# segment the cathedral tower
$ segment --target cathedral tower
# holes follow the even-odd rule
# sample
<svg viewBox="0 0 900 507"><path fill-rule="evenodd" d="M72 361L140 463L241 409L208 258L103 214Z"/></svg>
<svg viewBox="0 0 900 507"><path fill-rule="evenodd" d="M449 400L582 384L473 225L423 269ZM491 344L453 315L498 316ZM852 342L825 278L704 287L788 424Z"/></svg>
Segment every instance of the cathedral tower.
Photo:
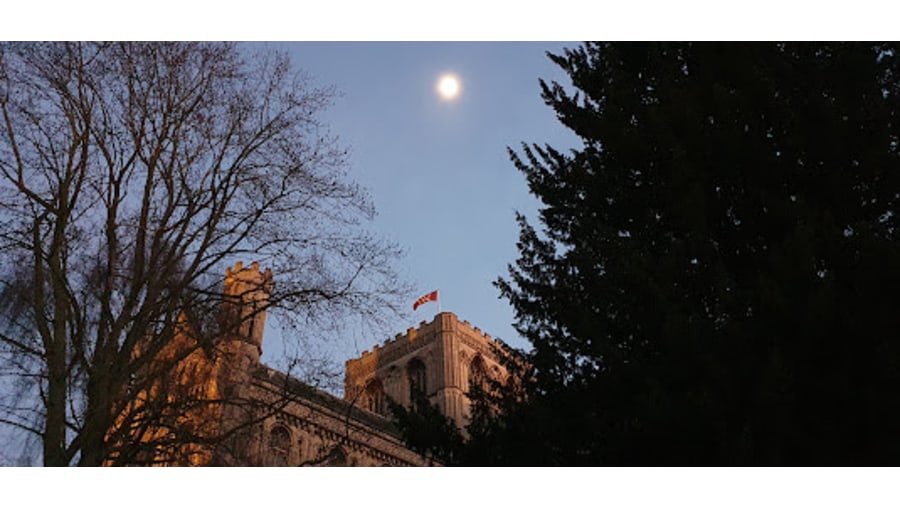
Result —
<svg viewBox="0 0 900 507"><path fill-rule="evenodd" d="M497 356L498 341L465 321L460 321L452 312L441 312L430 322L422 321L418 328L409 328L405 334L398 334L395 338L364 352L360 358L346 361L345 400L367 409L385 415L386 409L385 396L409 408L416 391L421 391L446 416L453 420L461 429L468 423L469 403L467 396L470 382L477 381L485 375L500 379L507 375Z"/></svg>

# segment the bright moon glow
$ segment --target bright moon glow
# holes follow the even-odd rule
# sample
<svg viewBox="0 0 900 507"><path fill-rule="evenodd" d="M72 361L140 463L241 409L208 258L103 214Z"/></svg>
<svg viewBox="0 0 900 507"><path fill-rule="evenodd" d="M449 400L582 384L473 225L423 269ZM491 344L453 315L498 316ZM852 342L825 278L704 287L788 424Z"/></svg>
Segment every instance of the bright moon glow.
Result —
<svg viewBox="0 0 900 507"><path fill-rule="evenodd" d="M445 100L452 100L458 96L461 88L459 78L451 74L445 74L438 79L437 90L440 96Z"/></svg>

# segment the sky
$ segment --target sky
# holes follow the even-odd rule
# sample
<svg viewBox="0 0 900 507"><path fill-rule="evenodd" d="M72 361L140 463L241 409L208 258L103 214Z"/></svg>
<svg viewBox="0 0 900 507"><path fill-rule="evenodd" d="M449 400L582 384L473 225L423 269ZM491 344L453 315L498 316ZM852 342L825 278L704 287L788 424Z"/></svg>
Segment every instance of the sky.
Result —
<svg viewBox="0 0 900 507"><path fill-rule="evenodd" d="M450 312L515 347L528 349L529 345L512 327L514 312L492 284L517 257L518 226L515 221L516 210L535 218L539 203L528 191L525 179L508 158L507 147L518 149L522 142L548 144L560 150L577 146L577 139L556 120L555 113L541 100L539 79L569 84L566 74L548 59L545 52L559 53L576 43L274 43L266 45L286 51L297 68L308 74L316 85L336 87L335 104L319 116L350 151L349 176L369 190L378 214L369 230L400 245L407 253L397 264L399 274L416 288L416 297L438 289L441 310ZM440 306L431 302L412 312L413 297L408 303L410 312L389 336L356 336L342 350L342 362L408 328L433 319ZM462 89L455 100L442 100L435 87L440 76L449 72L459 77Z"/></svg>
<svg viewBox="0 0 900 507"><path fill-rule="evenodd" d="M330 358L337 366L422 321L431 321L438 311L438 303L429 303L412 312L414 298L438 289L441 308L518 348L530 347L513 329L513 311L492 284L518 256L516 210L535 218L539 202L528 193L524 178L510 162L506 147L518 148L522 142L548 144L560 149L577 146L577 139L557 121L554 113L540 98L539 78L568 84L567 75L548 59L545 52L561 53L564 47L576 47L576 43L440 43L302 42L298 43L256 43L287 52L297 69L307 73L316 86L333 86L337 92L333 105L318 116L350 152L349 177L367 188L378 213L369 230L375 234L398 243L407 253L397 262L398 274L416 288L407 309L389 335L347 336L335 339L337 357ZM286 354L279 344L280 332L269 322L263 347L263 361L277 367ZM442 100L436 90L438 78L449 72L459 76L462 93L453 101ZM0 455L0 464L12 463L13 456Z"/></svg>

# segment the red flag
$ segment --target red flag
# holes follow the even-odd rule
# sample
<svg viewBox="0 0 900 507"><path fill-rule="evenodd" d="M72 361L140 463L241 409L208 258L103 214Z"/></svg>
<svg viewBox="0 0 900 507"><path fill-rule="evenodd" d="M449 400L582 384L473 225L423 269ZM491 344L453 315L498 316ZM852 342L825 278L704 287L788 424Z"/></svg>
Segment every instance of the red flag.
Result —
<svg viewBox="0 0 900 507"><path fill-rule="evenodd" d="M438 301L438 291L436 290L423 296L416 300L413 306L414 311L421 305L431 301Z"/></svg>

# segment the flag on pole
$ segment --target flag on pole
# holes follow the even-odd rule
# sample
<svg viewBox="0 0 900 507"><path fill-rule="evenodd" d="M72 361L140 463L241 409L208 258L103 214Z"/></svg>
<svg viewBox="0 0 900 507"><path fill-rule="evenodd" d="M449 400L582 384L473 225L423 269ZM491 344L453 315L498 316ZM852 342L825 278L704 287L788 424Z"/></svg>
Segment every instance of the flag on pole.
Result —
<svg viewBox="0 0 900 507"><path fill-rule="evenodd" d="M436 290L423 296L416 300L413 306L414 312L419 306L428 302L434 301L438 301L438 291Z"/></svg>

